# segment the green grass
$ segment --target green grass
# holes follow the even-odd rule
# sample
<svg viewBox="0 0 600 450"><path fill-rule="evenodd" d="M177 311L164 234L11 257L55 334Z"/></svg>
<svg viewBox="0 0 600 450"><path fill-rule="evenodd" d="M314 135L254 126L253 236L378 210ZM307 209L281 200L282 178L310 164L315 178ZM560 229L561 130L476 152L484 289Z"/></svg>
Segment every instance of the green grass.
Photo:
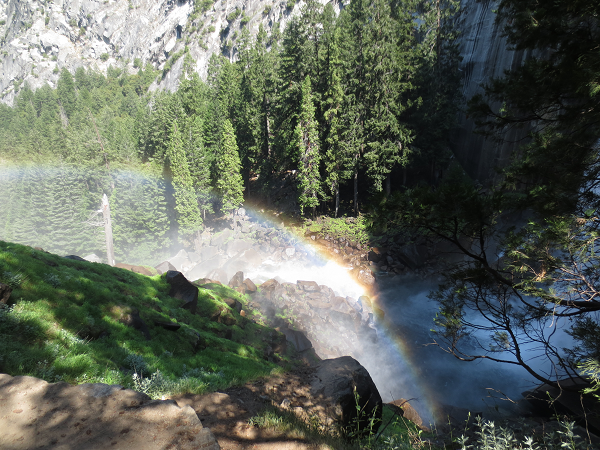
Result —
<svg viewBox="0 0 600 450"><path fill-rule="evenodd" d="M169 286L163 276L148 277L106 265L69 260L24 246L0 241L0 283L8 284L14 288L8 307L0 309L0 370L11 375L31 375L53 382L62 380L70 383L101 382L137 387L134 372L138 374L137 383L155 381L146 391L155 396L186 392L201 393L223 388L283 370L279 366L264 359L263 352L276 332L242 317L227 306L223 298L231 297L246 305L246 297L224 286L214 285L199 288L198 313L193 315L180 307L181 301L168 296ZM141 332L124 324L124 318L134 309L138 309L150 332L151 340L146 340ZM211 321L210 316L217 310L225 310L224 314L233 316L238 323L230 326ZM154 325L155 320L177 322L182 326L176 333ZM203 344L195 352L194 347L199 341ZM280 355L284 362L290 356ZM230 339L224 338L230 329Z"/></svg>
<svg viewBox="0 0 600 450"><path fill-rule="evenodd" d="M249 424L257 428L273 430L284 434L289 438L302 439L315 444L319 444L324 448L339 450L373 450L378 449L387 450L421 448L424 444L425 435L411 422L398 416L385 405L383 409L382 424L378 432L365 435L362 439L350 441L340 435L338 428L323 426L315 416L304 421L291 412L271 406L249 420Z"/></svg>
<svg viewBox="0 0 600 450"><path fill-rule="evenodd" d="M336 239L343 238L355 244L359 244L366 245L369 241L369 233L367 220L362 214L357 217L345 217L335 218L324 216L320 217L315 220L308 219L302 224L301 229L303 233L309 232L316 233L321 236L327 235Z"/></svg>

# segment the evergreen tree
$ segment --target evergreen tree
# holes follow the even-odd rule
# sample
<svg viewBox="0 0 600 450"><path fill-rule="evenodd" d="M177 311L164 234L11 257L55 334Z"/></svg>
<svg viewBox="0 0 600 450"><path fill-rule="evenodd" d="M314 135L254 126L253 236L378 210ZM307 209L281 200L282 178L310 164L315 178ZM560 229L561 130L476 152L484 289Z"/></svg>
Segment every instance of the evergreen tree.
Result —
<svg viewBox="0 0 600 450"><path fill-rule="evenodd" d="M301 213L304 214L305 208L312 208L314 216L315 209L323 195L321 187L321 183L319 171L320 157L320 149L317 124L315 117L315 110L312 97L310 76L307 76L302 84L302 101L298 124L296 127L295 133L298 157L298 167L299 203Z"/></svg>
<svg viewBox="0 0 600 450"><path fill-rule="evenodd" d="M338 214L340 200L339 196L340 184L351 177L353 164L352 153L348 151L348 146L344 145L343 138L344 122L344 95L342 81L342 73L343 69L340 48L341 30L338 26L331 30L330 39L327 40L327 90L324 96L324 118L327 126L325 139L326 149L324 157L326 178L325 184L334 198L334 208L336 218ZM330 10L331 6L327 5L325 10Z"/></svg>
<svg viewBox="0 0 600 450"><path fill-rule="evenodd" d="M221 198L221 212L226 215L243 204L243 182L241 174L241 164L234 131L230 121L226 119L223 124L222 138L219 155L216 162L217 170L216 176L217 176L216 188Z"/></svg>
<svg viewBox="0 0 600 450"><path fill-rule="evenodd" d="M77 95L75 87L75 83L71 74L67 68L62 68L57 84L57 95L59 102L63 109L66 117L70 119L74 117L76 111Z"/></svg>
<svg viewBox="0 0 600 450"><path fill-rule="evenodd" d="M166 154L171 172L173 177L173 184L175 191L175 209L177 213L177 220L180 236L184 242L192 241L202 228L203 223L197 200L180 130L175 122L173 123L170 141Z"/></svg>

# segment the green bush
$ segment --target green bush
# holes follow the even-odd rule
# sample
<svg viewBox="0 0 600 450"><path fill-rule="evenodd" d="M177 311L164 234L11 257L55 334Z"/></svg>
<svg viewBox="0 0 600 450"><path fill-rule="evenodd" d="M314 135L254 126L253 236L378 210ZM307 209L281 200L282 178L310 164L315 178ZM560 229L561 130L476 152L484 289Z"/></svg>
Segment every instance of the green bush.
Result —
<svg viewBox="0 0 600 450"><path fill-rule="evenodd" d="M109 56L109 54L107 53L102 53L100 56L100 60L104 62L108 60Z"/></svg>

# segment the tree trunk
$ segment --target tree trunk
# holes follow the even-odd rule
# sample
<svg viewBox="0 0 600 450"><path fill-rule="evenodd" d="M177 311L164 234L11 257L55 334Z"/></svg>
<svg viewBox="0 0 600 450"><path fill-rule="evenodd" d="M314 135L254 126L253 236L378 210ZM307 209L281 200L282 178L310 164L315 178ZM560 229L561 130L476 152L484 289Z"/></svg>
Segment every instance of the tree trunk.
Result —
<svg viewBox="0 0 600 450"><path fill-rule="evenodd" d="M115 265L114 252L112 230L112 226L110 214L110 208L107 196L108 195L104 194L102 202L102 209L104 221L105 229L105 237L108 263L111 267Z"/></svg>
<svg viewBox="0 0 600 450"><path fill-rule="evenodd" d="M339 201L340 203L339 194L339 183L336 183L335 190L335 216L337 219L339 208Z"/></svg>
<svg viewBox="0 0 600 450"><path fill-rule="evenodd" d="M385 184L385 194L386 198L390 196L391 192L391 173L388 173L386 177Z"/></svg>
<svg viewBox="0 0 600 450"><path fill-rule="evenodd" d="M358 215L358 168L356 168L354 174L354 213Z"/></svg>

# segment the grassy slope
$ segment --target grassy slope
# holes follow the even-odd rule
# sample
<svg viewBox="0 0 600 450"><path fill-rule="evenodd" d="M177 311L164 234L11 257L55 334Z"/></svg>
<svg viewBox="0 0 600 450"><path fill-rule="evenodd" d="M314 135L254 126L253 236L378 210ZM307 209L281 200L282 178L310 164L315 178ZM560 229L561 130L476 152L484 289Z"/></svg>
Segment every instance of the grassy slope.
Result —
<svg viewBox="0 0 600 450"><path fill-rule="evenodd" d="M245 297L226 287L211 290L200 288L197 316L178 307L182 302L168 296L169 287L163 276L148 277L105 265L70 260L24 246L0 241L0 282L11 285L14 289L9 303L11 307L0 310L0 370L13 375L32 375L52 382L60 380L72 383L101 382L140 388L154 396L183 392L199 393L226 387L280 370L278 366L264 359L263 350L276 335L275 331L241 317L235 311L229 310L238 321L231 327L209 320L210 314L220 308L228 308L221 298L230 297L246 302ZM123 320L133 308L137 309L150 330L151 340L147 341L141 332L124 324ZM175 333L154 325L154 320L178 322L182 327ZM207 347L194 353L194 345L199 338ZM134 372L143 373L144 381L134 376ZM231 340L224 337L229 327Z"/></svg>

